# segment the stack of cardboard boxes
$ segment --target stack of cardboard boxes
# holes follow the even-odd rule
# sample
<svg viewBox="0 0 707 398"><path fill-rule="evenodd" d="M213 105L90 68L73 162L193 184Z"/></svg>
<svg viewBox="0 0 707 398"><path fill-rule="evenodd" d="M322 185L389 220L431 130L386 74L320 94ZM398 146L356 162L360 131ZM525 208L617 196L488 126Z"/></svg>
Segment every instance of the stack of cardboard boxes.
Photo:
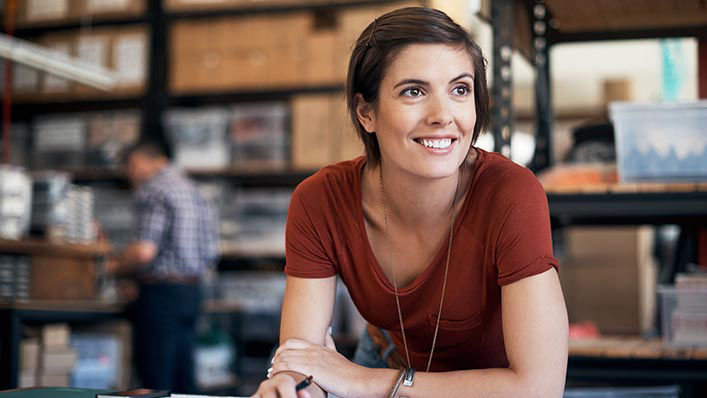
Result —
<svg viewBox="0 0 707 398"><path fill-rule="evenodd" d="M172 25L170 35L170 86L173 92L178 94L211 92L228 90L273 89L341 84L345 79L350 51L357 37L365 27L377 17L391 10L406 6L421 5L421 0L391 4L362 7L345 7L338 9L299 11L277 13L178 21Z"/></svg>
<svg viewBox="0 0 707 398"><path fill-rule="evenodd" d="M64 23L83 21L87 19L99 19L134 16L144 13L146 3L141 0L25 0L17 2L16 19L18 27L45 25L58 25Z"/></svg>
<svg viewBox="0 0 707 398"><path fill-rule="evenodd" d="M574 227L564 230L566 252L560 267L560 278L571 322L593 322L602 333L635 335L652 331L654 327L656 300L656 263L653 256L654 228L647 226L639 227Z"/></svg>
<svg viewBox="0 0 707 398"><path fill-rule="evenodd" d="M314 95L300 95L293 97L292 104L292 168L305 170L315 169L323 165L353 158L363 154L363 145L359 139L347 112L345 99L342 94L316 94Z"/></svg>
<svg viewBox="0 0 707 398"><path fill-rule="evenodd" d="M51 324L42 327L39 339L35 338L26 339L22 341L20 351L20 387L41 386L70 386L70 374L77 360L77 354L70 346L70 327L65 324Z"/></svg>

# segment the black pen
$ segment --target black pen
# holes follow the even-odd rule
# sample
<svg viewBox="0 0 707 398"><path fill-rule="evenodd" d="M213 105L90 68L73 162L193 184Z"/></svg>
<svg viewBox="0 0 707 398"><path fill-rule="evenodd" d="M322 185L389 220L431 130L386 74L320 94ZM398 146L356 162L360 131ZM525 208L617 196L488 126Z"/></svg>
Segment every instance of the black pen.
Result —
<svg viewBox="0 0 707 398"><path fill-rule="evenodd" d="M311 383L313 379L313 376L311 375L309 376L296 385L295 390L298 391L303 389L309 386Z"/></svg>

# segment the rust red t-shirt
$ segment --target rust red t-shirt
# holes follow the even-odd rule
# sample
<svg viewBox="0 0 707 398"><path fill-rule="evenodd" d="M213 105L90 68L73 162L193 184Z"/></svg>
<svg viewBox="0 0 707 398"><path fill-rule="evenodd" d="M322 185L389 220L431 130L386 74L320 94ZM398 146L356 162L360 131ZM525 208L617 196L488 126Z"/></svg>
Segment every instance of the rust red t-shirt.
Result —
<svg viewBox="0 0 707 398"><path fill-rule="evenodd" d="M463 207L456 219L446 294L431 371L444 371L508 366L503 340L501 317L501 287L558 266L552 250L550 223L545 192L531 171L512 162L499 154L479 150L472 178ZM299 185L294 192L289 209L286 231L286 273L294 277L321 278L338 274L347 287L357 308L368 322L390 331L396 345L404 355L393 287L381 269L370 247L364 224L361 193L361 177L366 158L362 157L325 167ZM441 248L430 265L408 286L398 290L412 366L419 370L426 367L437 317L446 259L446 243Z"/></svg>

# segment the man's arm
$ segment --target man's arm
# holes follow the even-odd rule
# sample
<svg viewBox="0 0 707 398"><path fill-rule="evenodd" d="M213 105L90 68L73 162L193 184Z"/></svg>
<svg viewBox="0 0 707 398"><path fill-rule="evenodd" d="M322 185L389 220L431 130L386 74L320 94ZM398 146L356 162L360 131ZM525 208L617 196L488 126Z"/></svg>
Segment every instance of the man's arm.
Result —
<svg viewBox="0 0 707 398"><path fill-rule="evenodd" d="M106 273L112 275L117 275L119 276L132 274L149 265L155 257L157 253L157 247L152 241L142 240L130 244L107 262L106 267Z"/></svg>

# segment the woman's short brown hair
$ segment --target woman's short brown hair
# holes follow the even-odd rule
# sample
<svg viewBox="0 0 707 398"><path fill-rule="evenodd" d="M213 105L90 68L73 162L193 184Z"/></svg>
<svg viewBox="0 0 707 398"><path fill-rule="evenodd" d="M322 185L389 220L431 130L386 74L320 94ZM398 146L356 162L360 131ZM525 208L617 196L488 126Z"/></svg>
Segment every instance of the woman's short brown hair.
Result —
<svg viewBox="0 0 707 398"><path fill-rule="evenodd" d="M474 100L477 120L473 130L472 145L475 143L480 133L488 125L489 113L489 101L486 80L486 61L483 57L480 47L475 43L470 34L443 12L435 9L420 7L409 7L395 10L381 16L369 24L362 32L354 46L349 63L346 85L346 95L349 114L364 145L369 166L375 167L380 164L381 156L379 145L375 134L368 134L359 121L356 110L358 93L369 103L375 103L378 98L379 88L385 72L394 57L405 47L412 44L444 44L458 47L465 50L472 59L474 74Z"/></svg>

